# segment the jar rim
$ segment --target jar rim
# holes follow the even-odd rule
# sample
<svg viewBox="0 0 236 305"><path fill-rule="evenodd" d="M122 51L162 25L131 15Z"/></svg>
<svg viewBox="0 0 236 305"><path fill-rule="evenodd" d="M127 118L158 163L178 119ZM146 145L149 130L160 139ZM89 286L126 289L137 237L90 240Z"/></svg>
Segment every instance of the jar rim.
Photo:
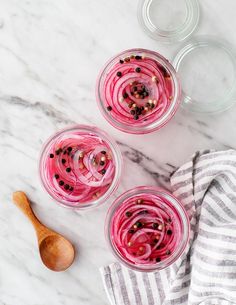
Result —
<svg viewBox="0 0 236 305"><path fill-rule="evenodd" d="M146 34L148 34L150 37L163 43L173 43L185 40L186 39L193 34L197 27L199 23L200 15L200 8L198 0L185 0L186 4L186 17L184 23L175 29L173 30L164 30L156 26L155 25L150 15L150 7L154 0L139 0L138 9L138 17L139 23Z"/></svg>
<svg viewBox="0 0 236 305"><path fill-rule="evenodd" d="M96 98L99 109L105 119L114 127L124 132L132 134L146 134L158 130L167 124L172 117L173 117L177 110L181 101L181 91L179 79L173 66L166 58L157 52L151 50L140 48L135 48L131 49L128 49L117 54L108 60L103 67L100 72L97 79L96 88ZM171 74L173 80L174 92L172 103L167 112L160 118L149 124L142 126L129 125L120 122L109 115L103 103L102 93L103 91L103 79L109 70L120 57L124 57L134 54L132 53L148 54L156 58L154 59L168 70Z"/></svg>
<svg viewBox="0 0 236 305"><path fill-rule="evenodd" d="M58 204L64 207L68 208L81 210L93 208L98 206L106 201L117 189L120 182L123 165L123 160L121 152L118 145L115 140L112 139L106 132L95 126L92 126L80 124L76 124L65 128L58 131L49 137L44 143L41 150L40 154L39 165L38 167L41 184L46 191L50 196ZM50 144L53 141L59 136L65 132L74 131L72 130L76 130L85 131L94 134L103 139L109 146L111 150L114 157L115 169L115 174L111 184L107 191L103 195L97 199L86 203L71 203L55 196L54 196L52 192L48 186L45 182L42 171L42 167L43 161L45 157L45 152L47 148Z"/></svg>
<svg viewBox="0 0 236 305"><path fill-rule="evenodd" d="M161 188L153 186L140 186L129 190L122 194L113 202L108 211L106 217L104 230L108 245L110 249L113 254L122 264L131 269L142 272L152 272L161 270L168 267L176 261L184 252L186 248L189 241L190 231L190 223L189 218L185 209L182 204L174 195L167 191ZM114 215L118 207L120 207L125 199L135 195L144 194L152 194L163 197L168 200L171 205L176 209L179 214L182 221L183 232L183 236L179 245L178 250L167 259L159 263L152 266L143 265L139 264L134 264L126 260L118 251L115 247L112 241L110 231L111 223Z"/></svg>

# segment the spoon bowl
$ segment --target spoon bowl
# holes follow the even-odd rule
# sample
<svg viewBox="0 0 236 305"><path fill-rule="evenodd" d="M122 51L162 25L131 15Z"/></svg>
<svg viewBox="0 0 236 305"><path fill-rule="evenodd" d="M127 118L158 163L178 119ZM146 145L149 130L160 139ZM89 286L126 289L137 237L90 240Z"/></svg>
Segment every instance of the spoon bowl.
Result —
<svg viewBox="0 0 236 305"><path fill-rule="evenodd" d="M70 262L72 263L74 259L74 251L73 247L70 242L61 236L59 235L50 235L45 238L41 243L39 247L40 255L43 262L48 268L54 271L62 271L67 269L68 267L68 263Z"/></svg>
<svg viewBox="0 0 236 305"><path fill-rule="evenodd" d="M25 193L20 191L16 191L18 192L13 193L13 201L21 210L27 217L30 220L34 227L37 235L39 251L42 261L46 267L53 271L63 271L70 267L74 260L75 255L75 251L73 246L66 238L43 225L38 219L35 215L30 205L30 203Z"/></svg>

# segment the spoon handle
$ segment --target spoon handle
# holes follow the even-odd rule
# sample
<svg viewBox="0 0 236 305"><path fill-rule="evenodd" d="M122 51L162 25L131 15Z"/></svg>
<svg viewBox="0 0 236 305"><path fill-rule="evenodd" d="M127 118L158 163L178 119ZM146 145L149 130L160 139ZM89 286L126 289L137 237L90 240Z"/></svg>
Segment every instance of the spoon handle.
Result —
<svg viewBox="0 0 236 305"><path fill-rule="evenodd" d="M13 193L13 198L12 196L13 201L18 208L24 213L26 217L30 220L34 227L37 232L42 231L40 230L46 229L44 225L42 224L41 223L35 215L30 205L30 202L25 193L21 191L17 191Z"/></svg>

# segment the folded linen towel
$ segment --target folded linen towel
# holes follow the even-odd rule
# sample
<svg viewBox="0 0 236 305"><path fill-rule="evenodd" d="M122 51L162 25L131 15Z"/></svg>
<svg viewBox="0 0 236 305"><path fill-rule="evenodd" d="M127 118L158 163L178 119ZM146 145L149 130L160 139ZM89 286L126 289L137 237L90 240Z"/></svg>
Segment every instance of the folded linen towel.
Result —
<svg viewBox="0 0 236 305"><path fill-rule="evenodd" d="M179 304L190 305L231 305L236 304L236 151L230 150L229 151L196 153L190 161L178 169L171 177L171 185L173 194L184 204L190 218L191 228L191 235L189 244L184 254L171 266L164 270L154 273L143 273L130 270L117 263L101 268L101 272L106 292L111 304L116 305L175 305Z"/></svg>

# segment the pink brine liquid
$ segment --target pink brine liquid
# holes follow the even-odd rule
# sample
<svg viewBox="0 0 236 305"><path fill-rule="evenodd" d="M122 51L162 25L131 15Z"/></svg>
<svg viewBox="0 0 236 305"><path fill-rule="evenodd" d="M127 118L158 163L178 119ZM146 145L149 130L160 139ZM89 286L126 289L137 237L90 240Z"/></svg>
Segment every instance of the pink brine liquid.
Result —
<svg viewBox="0 0 236 305"><path fill-rule="evenodd" d="M95 132L81 128L73 128L68 130L65 130L58 134L48 142L41 158L40 166L41 176L45 187L54 198L64 203L75 204L84 204L97 200L107 192L111 185L115 176L116 166L113 153L109 143Z"/></svg>
<svg viewBox="0 0 236 305"><path fill-rule="evenodd" d="M169 200L159 194L142 192L138 194L129 196L120 203L113 215L110 222L110 237L112 245L123 259L130 264L142 266L142 265L154 267L161 262L165 263L166 260L170 260L171 256L176 255L180 250L180 245L186 237L182 237L187 234L184 230L182 217L179 212ZM186 219L186 215L183 212L183 214Z"/></svg>
<svg viewBox="0 0 236 305"><path fill-rule="evenodd" d="M98 82L98 98L102 104L102 110L107 119L116 127L124 131L136 133L140 133L145 132L145 127L154 123L153 129L160 127L173 115L179 102L179 88L173 68L167 60L157 53L151 51L138 49L125 52L119 55L108 64L102 73ZM134 126L139 129L134 131ZM163 122L157 123L163 119ZM164 118L166 114L167 118Z"/></svg>

